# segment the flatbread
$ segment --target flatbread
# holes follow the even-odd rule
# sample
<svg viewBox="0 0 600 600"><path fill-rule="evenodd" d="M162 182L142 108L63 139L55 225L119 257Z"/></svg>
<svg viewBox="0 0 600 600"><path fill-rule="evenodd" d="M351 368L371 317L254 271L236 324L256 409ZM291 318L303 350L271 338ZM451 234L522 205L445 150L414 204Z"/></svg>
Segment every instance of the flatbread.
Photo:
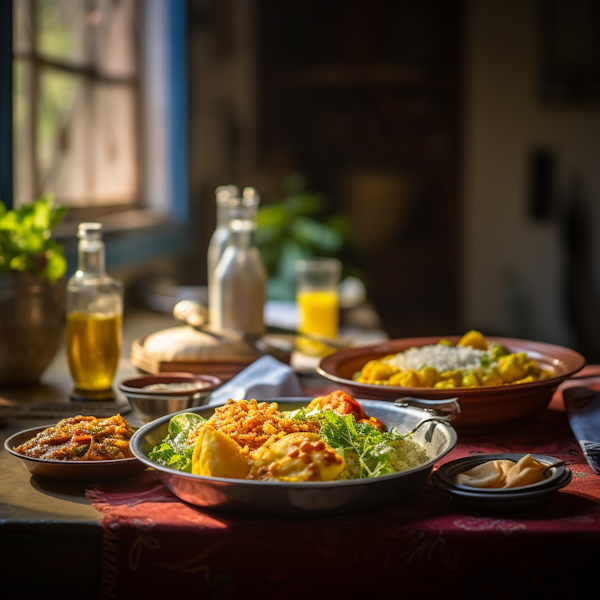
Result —
<svg viewBox="0 0 600 600"><path fill-rule="evenodd" d="M207 333L195 330L191 327L185 325L158 331L147 336L143 346L146 353L155 359L162 362L200 362L209 360L214 361L229 361L241 358L250 358L259 356L260 352L250 344L237 340L221 340Z"/></svg>
<svg viewBox="0 0 600 600"><path fill-rule="evenodd" d="M549 466L534 459L531 455L527 454L516 463L509 460L496 460L483 463L471 469L458 474L453 479L454 483L477 488L511 488L534 484L543 481L545 477L544 472Z"/></svg>

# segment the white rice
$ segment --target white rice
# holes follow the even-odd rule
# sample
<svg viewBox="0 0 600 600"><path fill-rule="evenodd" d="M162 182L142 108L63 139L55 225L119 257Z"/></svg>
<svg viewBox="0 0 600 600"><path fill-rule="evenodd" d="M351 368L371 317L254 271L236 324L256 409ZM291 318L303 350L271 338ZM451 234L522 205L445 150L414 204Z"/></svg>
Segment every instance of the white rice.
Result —
<svg viewBox="0 0 600 600"><path fill-rule="evenodd" d="M436 368L439 373L447 371L453 371L458 369L469 370L480 366L481 358L487 354L486 351L476 349L472 347L450 346L437 344L420 347L422 348L413 347L386 360L387 363L394 366L403 371L410 369L419 370L425 366Z"/></svg>
<svg viewBox="0 0 600 600"><path fill-rule="evenodd" d="M388 442L394 449L390 454L389 464L398 472L417 467L428 461L429 457L425 448L418 443L410 439L403 439ZM357 479L360 469L360 463L357 454L353 451L346 451L344 454L346 465L344 471L340 474L339 479Z"/></svg>

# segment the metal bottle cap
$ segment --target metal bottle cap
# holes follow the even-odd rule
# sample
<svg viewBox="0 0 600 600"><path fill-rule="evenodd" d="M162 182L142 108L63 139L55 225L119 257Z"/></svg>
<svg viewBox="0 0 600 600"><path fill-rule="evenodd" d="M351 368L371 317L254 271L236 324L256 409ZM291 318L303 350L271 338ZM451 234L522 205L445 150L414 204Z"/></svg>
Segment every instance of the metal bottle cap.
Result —
<svg viewBox="0 0 600 600"><path fill-rule="evenodd" d="M84 222L79 224L78 229L77 236L78 238L95 239L101 239L102 235L102 224L97 222Z"/></svg>
<svg viewBox="0 0 600 600"><path fill-rule="evenodd" d="M216 188L215 194L217 205L221 206L225 206L232 198L234 199L239 197L239 190L238 186L234 185L224 185Z"/></svg>
<svg viewBox="0 0 600 600"><path fill-rule="evenodd" d="M251 187L246 187L243 191L243 198L242 203L246 206L258 206L260 201L260 197L255 188Z"/></svg>

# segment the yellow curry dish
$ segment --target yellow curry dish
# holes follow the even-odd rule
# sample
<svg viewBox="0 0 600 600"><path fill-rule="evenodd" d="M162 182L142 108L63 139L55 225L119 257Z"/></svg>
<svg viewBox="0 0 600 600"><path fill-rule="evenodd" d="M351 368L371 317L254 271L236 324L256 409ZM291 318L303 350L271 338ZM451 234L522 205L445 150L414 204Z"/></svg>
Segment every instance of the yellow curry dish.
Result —
<svg viewBox="0 0 600 600"><path fill-rule="evenodd" d="M366 415L361 405L343 391L337 391L325 396L315 398L304 408L293 411L280 411L277 403L258 402L254 400L229 401L226 405L217 408L210 418L206 419L195 413L179 413L170 419L167 437L148 454L149 459L162 466L203 476L266 481L299 482L373 478L395 473L421 465L430 459L423 447L393 427L389 432L380 420Z"/></svg>
<svg viewBox="0 0 600 600"><path fill-rule="evenodd" d="M353 379L360 383L405 387L415 387L441 389L484 387L526 383L544 380L553 376L553 372L540 366L525 352L512 353L509 349L495 342L488 342L480 332L472 330L465 334L456 345L443 338L436 344L409 348L403 352L367 362L359 372L355 373Z"/></svg>
<svg viewBox="0 0 600 600"><path fill-rule="evenodd" d="M50 427L36 434L33 438L14 448L15 452L28 457L50 460L75 461L99 461L125 459L135 457L128 446L134 430L122 416L118 414L107 418L97 418L93 416L84 416L80 415L63 419L56 426Z"/></svg>

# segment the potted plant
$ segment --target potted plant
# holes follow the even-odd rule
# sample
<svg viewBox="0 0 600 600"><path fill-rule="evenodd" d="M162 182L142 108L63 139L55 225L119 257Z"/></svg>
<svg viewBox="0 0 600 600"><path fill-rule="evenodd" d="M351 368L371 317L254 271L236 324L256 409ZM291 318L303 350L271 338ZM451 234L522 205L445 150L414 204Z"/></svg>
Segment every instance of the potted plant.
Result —
<svg viewBox="0 0 600 600"><path fill-rule="evenodd" d="M357 250L357 244L350 231L350 223L345 215L329 213L327 199L324 195L307 191L305 179L301 175L295 174L289 177L286 183L288 193L281 201L267 204L261 207L258 212L257 242L269 276L268 289L268 299L273 300L293 300L295 296L296 272L294 266L298 259L320 256L343 258L344 267L343 276L354 276L364 281L365 275L354 265L353 256Z"/></svg>
<svg viewBox="0 0 600 600"><path fill-rule="evenodd" d="M57 283L64 274L67 266L62 247L51 239L51 231L61 220L68 209L54 204L52 196L47 195L11 211L0 200L0 384L35 384L54 356L58 347L62 322L62 314Z"/></svg>

